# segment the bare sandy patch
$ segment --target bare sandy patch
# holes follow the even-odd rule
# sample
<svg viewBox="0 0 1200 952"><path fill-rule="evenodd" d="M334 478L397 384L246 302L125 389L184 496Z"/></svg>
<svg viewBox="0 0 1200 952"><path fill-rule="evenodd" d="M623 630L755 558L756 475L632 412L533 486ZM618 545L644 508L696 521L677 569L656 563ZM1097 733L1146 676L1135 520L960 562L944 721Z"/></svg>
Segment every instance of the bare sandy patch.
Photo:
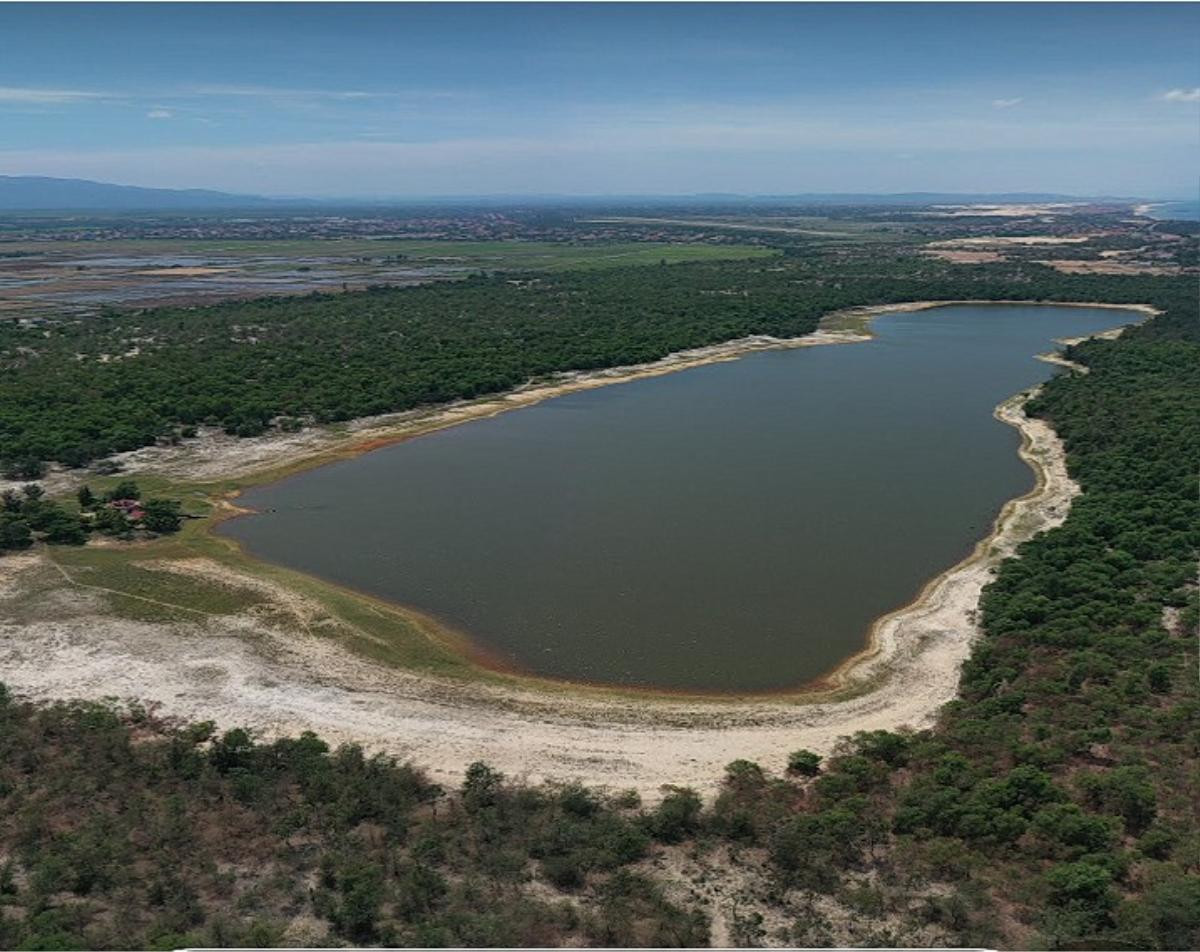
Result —
<svg viewBox="0 0 1200 952"><path fill-rule="evenodd" d="M1087 203L1072 203L1052 202L1050 203L994 204L975 203L969 204L947 204L931 206L939 211L930 213L951 217L966 217L977 216L1014 218L1053 215L1067 213L1088 207Z"/></svg>
<svg viewBox="0 0 1200 952"><path fill-rule="evenodd" d="M1046 246L1085 243L1094 235L1072 236L1048 236L981 236L950 239L932 242L925 247L952 248L967 248L1021 246Z"/></svg>
<svg viewBox="0 0 1200 952"><path fill-rule="evenodd" d="M1172 266L1165 266L1116 260L1110 257L1098 259L1059 259L1043 260L1035 263L1046 265L1064 274L1150 275L1167 275L1180 273L1180 268Z"/></svg>
<svg viewBox="0 0 1200 952"><path fill-rule="evenodd" d="M182 267L170 267L135 270L129 273L133 274L147 276L199 277L218 274L229 273L235 269L224 267L210 267L198 266Z"/></svg>
<svg viewBox="0 0 1200 952"><path fill-rule="evenodd" d="M996 262L1006 260L1003 255L995 251L972 251L941 249L922 250L924 256L955 263L971 264Z"/></svg>

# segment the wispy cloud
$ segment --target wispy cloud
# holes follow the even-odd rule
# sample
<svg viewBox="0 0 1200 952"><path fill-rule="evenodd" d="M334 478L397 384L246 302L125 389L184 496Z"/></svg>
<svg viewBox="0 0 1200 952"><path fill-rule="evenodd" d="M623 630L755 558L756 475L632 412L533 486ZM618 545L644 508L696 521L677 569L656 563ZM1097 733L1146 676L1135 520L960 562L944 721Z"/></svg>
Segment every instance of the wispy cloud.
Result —
<svg viewBox="0 0 1200 952"><path fill-rule="evenodd" d="M418 99L452 99L463 98L466 94L460 91L412 89L404 90L376 90L278 87L255 85L225 84L203 84L188 87L186 93L199 96L250 98L284 100L332 100L336 101Z"/></svg>
<svg viewBox="0 0 1200 952"><path fill-rule="evenodd" d="M1200 102L1200 87L1194 87L1192 88L1178 88L1172 89L1163 94L1161 98L1166 101L1177 102Z"/></svg>
<svg viewBox="0 0 1200 952"><path fill-rule="evenodd" d="M342 90L274 87L253 85L207 84L190 87L187 92L202 96L219 96L253 98L283 98L294 99L298 98L319 99L361 99L370 97L372 94L357 90Z"/></svg>
<svg viewBox="0 0 1200 952"><path fill-rule="evenodd" d="M589 194L630 188L624 170L636 167L638 191L668 193L721 190L721 182L754 181L757 191L846 190L853 181L870 182L877 191L925 190L936 162L958 155L938 176L938 188L962 191L1019 190L1030 186L1024 168L1010 169L1011 124L1002 122L922 124L914 128L840 130L836 123L815 123L809 127L729 124L717 118L708 126L620 127L565 130L539 137L467 138L425 142L347 141L244 146L181 146L81 152L52 148L0 152L0 173L54 175L166 187L203 187L273 194L346 195L452 195L481 191L480 182L491 192ZM1147 148L1179 146L1179 135L1144 127L1122 127L1099 131L1077 125L1046 122L1026 131L1044 165L1037 188L1077 193L1157 194L1144 185L1141 157ZM1084 181L1079 176L1081 154L1102 173ZM1188 161L1192 156L1189 130L1184 141Z"/></svg>
<svg viewBox="0 0 1200 952"><path fill-rule="evenodd" d="M1018 105L1024 101L1020 96L1015 98L1001 98L992 100L992 107L999 109L1007 109Z"/></svg>
<svg viewBox="0 0 1200 952"><path fill-rule="evenodd" d="M155 120L168 120L173 118L173 112L167 109L161 108L155 108L146 113L147 118Z"/></svg>
<svg viewBox="0 0 1200 952"><path fill-rule="evenodd" d="M486 181L488 190L522 192L537 189L578 193L620 189L631 180L648 191L720 190L720 181L761 177L761 189L787 190L802 178L814 188L844 188L855 177L899 190L916 190L937 165L964 170L956 188L1024 189L1021 178L1035 159L1045 171L1038 188L1154 195L1144 184L1144 155L1168 155L1173 169L1194 162L1194 124L1187 109L1139 110L1109 116L1021 114L1021 137L1014 144L1013 114L978 110L991 99L974 91L919 117L884 115L875 107L859 114L803 99L757 102L697 100L581 105L538 117L538 122L513 122L460 135L456 128L398 121L393 105L334 135L263 143L222 142L220 135L196 145L148 146L131 137L127 148L71 151L60 146L0 151L0 173L43 174L168 186L182 185L275 193L465 194ZM140 119L153 109L170 112L177 123L204 122L196 100L161 94L144 99L134 114ZM1108 164L1085 184L1069 170L1083 153ZM345 105L322 99L322 108ZM205 101L204 112L219 105Z"/></svg>
<svg viewBox="0 0 1200 952"><path fill-rule="evenodd" d="M200 97L268 100L301 102L312 101L344 102L378 100L430 100L466 98L466 93L444 90L403 90L369 91L353 89L301 88L226 84L205 84L172 89L158 89L155 94L148 91L128 90L122 93L68 89L0 86L0 103L15 103L31 105L61 104L115 100L133 102L157 99L163 95L187 98ZM161 115L150 118L168 118Z"/></svg>
<svg viewBox="0 0 1200 952"><path fill-rule="evenodd" d="M76 90L12 87L0 86L0 102L6 102L28 104L58 104L111 98L105 93Z"/></svg>

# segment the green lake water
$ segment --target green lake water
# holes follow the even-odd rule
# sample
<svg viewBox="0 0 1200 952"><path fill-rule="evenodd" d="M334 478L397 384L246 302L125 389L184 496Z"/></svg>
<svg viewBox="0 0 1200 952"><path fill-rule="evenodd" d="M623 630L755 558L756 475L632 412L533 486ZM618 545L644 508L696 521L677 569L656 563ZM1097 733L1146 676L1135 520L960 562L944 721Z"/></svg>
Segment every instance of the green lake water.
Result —
<svg viewBox="0 0 1200 952"><path fill-rule="evenodd" d="M245 492L239 502L259 511L221 526L253 555L422 610L472 637L492 654L537 675L613 684L711 692L760 692L794 687L822 676L862 647L873 619L911 601L927 581L969 554L1006 502L1032 488L1034 475L1018 456L1019 434L991 416L997 403L1057 371L1032 355L1052 349L1052 338L1088 335L1139 318L1134 312L1048 306L958 305L879 317L870 343L760 352L738 360L558 397L535 406L453 427Z"/></svg>

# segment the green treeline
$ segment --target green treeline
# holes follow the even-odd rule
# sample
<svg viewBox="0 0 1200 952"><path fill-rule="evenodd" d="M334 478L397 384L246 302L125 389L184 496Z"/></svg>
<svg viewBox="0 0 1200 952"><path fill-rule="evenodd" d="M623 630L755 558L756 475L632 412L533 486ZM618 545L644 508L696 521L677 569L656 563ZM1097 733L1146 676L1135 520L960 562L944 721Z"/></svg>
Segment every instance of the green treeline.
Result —
<svg viewBox="0 0 1200 952"><path fill-rule="evenodd" d="M312 734L258 745L241 729L216 735L208 723L172 729L138 714L131 721L98 704L64 704L40 708L13 701L0 684L0 949L173 948L192 946L354 945L417 946L697 945L708 941L705 916L668 901L659 886L632 867L654 846L692 831L701 805L692 794L678 794L653 811L640 810L636 797L604 798L577 786L535 789L512 784L482 764L472 767L459 791L448 797L416 769L348 745L333 751ZM531 897L524 888L533 869L549 883L549 896ZM565 900L569 895L587 899L580 909Z"/></svg>
<svg viewBox="0 0 1200 952"><path fill-rule="evenodd" d="M1197 687L1197 554L1200 550L1200 317L1194 297L1116 341L1090 341L1071 350L1090 373L1057 376L1028 409L1051 421L1067 445L1070 470L1084 489L1063 526L1037 536L1002 566L981 600L983 636L964 668L959 698L946 707L935 731L909 736L881 732L855 739L805 791L746 769L718 803L717 816L748 840L766 845L784 883L840 898L865 915L890 914L943 928L948 944L1062 948L1194 948L1200 945L1200 698ZM798 945L818 945L829 938L819 914L790 938ZM868 934L862 944L893 944L894 936Z"/></svg>
<svg viewBox="0 0 1200 952"><path fill-rule="evenodd" d="M134 538L136 533L158 535L176 532L182 527L183 516L180 501L162 498L142 500L136 482L123 481L101 497L96 497L86 484L77 493L77 508L67 506L46 497L43 487L35 483L25 484L20 491L9 489L0 494L0 552L26 550L37 541L52 545L84 545L92 532L127 540Z"/></svg>
<svg viewBox="0 0 1200 952"><path fill-rule="evenodd" d="M476 277L457 283L303 298L262 299L203 308L129 312L35 326L0 325L0 460L8 471L37 474L37 461L52 460L74 466L120 451L188 437L199 424L220 425L231 433L250 437L273 425L292 429L302 421L337 421L503 391L551 372L594 369L658 359L674 351L756 334L795 336L811 332L822 314L844 307L919 299L987 299L1159 301L1187 296L1187 280L1066 276L1037 265L965 267L901 257L872 261L787 257L763 261L703 263L543 275Z"/></svg>

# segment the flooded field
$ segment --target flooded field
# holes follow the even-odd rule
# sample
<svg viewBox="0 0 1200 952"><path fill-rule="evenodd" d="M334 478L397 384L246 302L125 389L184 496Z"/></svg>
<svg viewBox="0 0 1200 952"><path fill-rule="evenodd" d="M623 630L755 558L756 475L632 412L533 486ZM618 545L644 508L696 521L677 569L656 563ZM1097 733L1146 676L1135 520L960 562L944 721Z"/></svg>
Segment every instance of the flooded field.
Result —
<svg viewBox="0 0 1200 952"><path fill-rule="evenodd" d="M228 255L63 256L53 251L12 258L0 257L0 315L33 316L94 313L101 307L143 306L208 303L224 299L358 289L374 284L406 284L459 277L470 270L467 266L408 264L389 259L329 256L301 257L244 254Z"/></svg>
<svg viewBox="0 0 1200 952"><path fill-rule="evenodd" d="M107 242L59 241L0 243L0 317L31 318L95 314L103 307L140 307L201 304L230 299L364 289L372 285L402 285L457 278L483 270L550 270L769 256L773 251L742 245L668 244L651 242L572 244L530 241L482 242L368 239L206 241L133 239Z"/></svg>

